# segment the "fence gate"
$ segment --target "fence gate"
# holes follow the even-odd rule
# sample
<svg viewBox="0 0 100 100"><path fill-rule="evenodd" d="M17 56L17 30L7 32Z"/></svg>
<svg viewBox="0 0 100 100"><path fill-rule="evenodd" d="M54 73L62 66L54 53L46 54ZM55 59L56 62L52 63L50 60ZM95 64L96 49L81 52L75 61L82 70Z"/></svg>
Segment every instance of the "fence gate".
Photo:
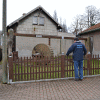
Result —
<svg viewBox="0 0 100 100"><path fill-rule="evenodd" d="M38 56L31 58L33 57L27 58L29 57L19 58L20 57L13 59L13 58L11 55L9 58L9 78L10 82L24 81L28 81L45 80L53 80L57 79L66 78L74 77L74 66L72 58L72 56L68 56L68 57L64 55L60 55L62 56L48 57ZM91 57L91 55L88 55L83 62L83 75L85 76L89 75L93 75L100 74L100 60L99 55L95 57L96 56Z"/></svg>

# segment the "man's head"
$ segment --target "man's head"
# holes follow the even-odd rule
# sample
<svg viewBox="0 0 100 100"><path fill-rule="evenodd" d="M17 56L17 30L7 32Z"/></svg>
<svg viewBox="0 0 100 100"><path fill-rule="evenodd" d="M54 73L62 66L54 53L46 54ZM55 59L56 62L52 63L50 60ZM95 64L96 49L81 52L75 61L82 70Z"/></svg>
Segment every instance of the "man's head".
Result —
<svg viewBox="0 0 100 100"><path fill-rule="evenodd" d="M78 41L80 40L76 37L75 39L74 37L74 44L77 40Z"/></svg>

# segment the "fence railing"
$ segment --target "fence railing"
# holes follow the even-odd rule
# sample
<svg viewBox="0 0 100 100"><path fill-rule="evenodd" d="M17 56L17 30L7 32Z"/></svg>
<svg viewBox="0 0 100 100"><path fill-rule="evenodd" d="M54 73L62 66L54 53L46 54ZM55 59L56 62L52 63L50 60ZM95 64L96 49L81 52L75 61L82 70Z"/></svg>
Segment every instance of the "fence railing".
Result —
<svg viewBox="0 0 100 100"><path fill-rule="evenodd" d="M9 79L12 79L13 83L15 81L24 81L35 80L48 79L63 78L70 77L74 77L74 66L72 57L70 56L60 55L62 56L54 57L46 57L38 56L31 58L33 57L27 58L29 57L19 58L18 56L17 60L15 57L13 62L13 57L9 57ZM83 64L83 74L84 76L89 75L93 75L100 74L100 59L98 54L98 56L94 56L93 54L93 58L89 53L87 57L87 58L84 59Z"/></svg>

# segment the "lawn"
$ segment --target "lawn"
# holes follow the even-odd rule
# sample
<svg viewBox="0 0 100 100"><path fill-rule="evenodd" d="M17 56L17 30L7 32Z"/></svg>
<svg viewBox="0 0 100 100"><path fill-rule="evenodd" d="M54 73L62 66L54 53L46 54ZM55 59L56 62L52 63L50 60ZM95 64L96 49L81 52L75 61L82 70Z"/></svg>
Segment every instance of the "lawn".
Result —
<svg viewBox="0 0 100 100"><path fill-rule="evenodd" d="M100 68L99 70L100 66L100 60L92 60L92 65L91 63L92 67L92 75L99 74L100 74Z"/></svg>
<svg viewBox="0 0 100 100"><path fill-rule="evenodd" d="M2 65L2 61L1 60L0 65Z"/></svg>

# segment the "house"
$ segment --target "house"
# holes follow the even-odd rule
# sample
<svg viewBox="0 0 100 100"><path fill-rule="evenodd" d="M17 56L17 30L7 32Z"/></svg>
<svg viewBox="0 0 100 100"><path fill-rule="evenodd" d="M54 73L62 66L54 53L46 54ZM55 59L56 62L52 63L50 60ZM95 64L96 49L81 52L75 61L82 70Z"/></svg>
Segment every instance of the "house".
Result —
<svg viewBox="0 0 100 100"><path fill-rule="evenodd" d="M90 46L90 50L91 54L98 55L98 53L100 57L100 23L99 23L95 25L90 27L90 28L87 29L80 33L79 36L87 38L88 37L90 37L91 42Z"/></svg>
<svg viewBox="0 0 100 100"><path fill-rule="evenodd" d="M28 34L45 35L63 36L74 37L76 36L72 34L59 32L60 29L62 29L62 26L55 20L53 18L43 7L39 6L37 7L31 11L25 14L25 13L19 18L7 26L7 30L11 28L14 30L14 33L18 33L30 35ZM63 47L63 52L66 53L67 49L70 47L73 42L72 40L64 40L63 43L64 44L62 48L62 42L60 39L50 39L50 45L48 42L48 38L25 37L19 36L14 36L13 51L18 51L18 56L21 57L28 56L28 57L32 56L33 53L37 53L36 48L36 46L39 50L41 47L43 51L44 50L46 53L49 50L51 51L49 52L52 52L54 56L55 56L61 53ZM48 50L42 48L46 48L44 47L49 48Z"/></svg>

